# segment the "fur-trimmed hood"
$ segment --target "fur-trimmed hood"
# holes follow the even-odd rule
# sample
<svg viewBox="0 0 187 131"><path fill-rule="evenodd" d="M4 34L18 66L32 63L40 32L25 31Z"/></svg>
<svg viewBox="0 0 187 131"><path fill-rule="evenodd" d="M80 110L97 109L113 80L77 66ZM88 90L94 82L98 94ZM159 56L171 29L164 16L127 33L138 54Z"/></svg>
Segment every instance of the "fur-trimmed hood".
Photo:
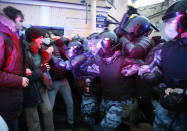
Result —
<svg viewBox="0 0 187 131"><path fill-rule="evenodd" d="M0 10L0 31L5 32L9 34L11 30L11 32L16 32L16 29L15 22L10 19L5 15L1 9Z"/></svg>

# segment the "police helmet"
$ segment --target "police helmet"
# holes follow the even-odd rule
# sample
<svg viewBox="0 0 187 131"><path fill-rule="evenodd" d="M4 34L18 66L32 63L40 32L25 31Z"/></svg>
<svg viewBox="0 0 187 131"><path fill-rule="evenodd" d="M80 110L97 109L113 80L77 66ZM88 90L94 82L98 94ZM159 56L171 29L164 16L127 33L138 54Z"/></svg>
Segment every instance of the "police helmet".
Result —
<svg viewBox="0 0 187 131"><path fill-rule="evenodd" d="M102 47L105 49L111 48L113 46L117 44L118 39L116 34L112 31L103 31L105 32L101 32L99 35L100 38L104 40L101 42Z"/></svg>
<svg viewBox="0 0 187 131"><path fill-rule="evenodd" d="M150 26L150 22L146 17L142 16L136 16L130 19L129 20L124 26L124 31L125 31L131 34L136 37L140 37L140 36L144 35L150 31L151 31Z"/></svg>
<svg viewBox="0 0 187 131"><path fill-rule="evenodd" d="M163 29L164 29L163 33L165 33L165 34L169 39L173 39L180 36L180 34L184 33L187 29L187 2L186 0L183 0L179 1L170 6L166 11L163 17L162 18L164 24Z"/></svg>
<svg viewBox="0 0 187 131"><path fill-rule="evenodd" d="M82 44L78 41L71 41L66 48L66 49L65 53L68 59L71 59L80 54L83 52L83 48Z"/></svg>

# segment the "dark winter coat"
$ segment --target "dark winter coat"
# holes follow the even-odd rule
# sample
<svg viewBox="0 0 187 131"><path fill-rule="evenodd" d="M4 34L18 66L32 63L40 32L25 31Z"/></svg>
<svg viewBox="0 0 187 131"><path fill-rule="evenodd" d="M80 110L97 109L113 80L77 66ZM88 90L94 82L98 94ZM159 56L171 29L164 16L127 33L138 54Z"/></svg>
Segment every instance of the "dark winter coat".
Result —
<svg viewBox="0 0 187 131"><path fill-rule="evenodd" d="M51 68L49 72L53 81L56 81L61 80L66 78L66 71L62 71L64 70L58 68L53 61L52 59L49 64L50 64ZM54 49L54 51L52 55L57 58L65 59L63 58L61 57L65 54L60 51L60 47L59 46L53 45Z"/></svg>
<svg viewBox="0 0 187 131"><path fill-rule="evenodd" d="M19 41L19 38L16 32L15 25L15 23L4 15L0 14L0 32L6 33L5 34L12 40L13 46L12 43L10 47L9 47L5 37L0 33L0 115L2 115L5 120L9 120L16 119L20 114L22 110L22 103L23 99L22 90L22 78L25 74L25 66L24 64L26 59L25 58L23 54L25 53Z"/></svg>
<svg viewBox="0 0 187 131"><path fill-rule="evenodd" d="M27 107L37 106L43 102L40 92L40 89L42 85L43 79L43 74L41 69L40 68L41 63L42 59L40 54L33 54L31 50L28 50L28 57L27 68L31 69L32 73L31 76L29 76L30 83L29 83L28 87L23 90L24 100L24 106Z"/></svg>

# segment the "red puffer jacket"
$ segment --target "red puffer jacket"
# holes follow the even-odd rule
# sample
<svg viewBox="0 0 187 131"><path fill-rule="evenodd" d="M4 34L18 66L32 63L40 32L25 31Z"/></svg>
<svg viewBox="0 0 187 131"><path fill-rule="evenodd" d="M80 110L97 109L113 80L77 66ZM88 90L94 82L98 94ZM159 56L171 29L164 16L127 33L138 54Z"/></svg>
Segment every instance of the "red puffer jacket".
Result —
<svg viewBox="0 0 187 131"><path fill-rule="evenodd" d="M22 95L22 76L24 76L25 72L25 63L27 62L24 62L26 57L23 57L25 53L22 49L22 47L19 41L19 38L16 32L14 22L9 19L5 16L1 14L0 15L0 31L7 35L7 36L11 38L13 45L12 44L12 49L8 46L6 38L2 33L0 33L0 115L2 115L4 119L9 120L11 120L17 118L21 112L23 96Z"/></svg>

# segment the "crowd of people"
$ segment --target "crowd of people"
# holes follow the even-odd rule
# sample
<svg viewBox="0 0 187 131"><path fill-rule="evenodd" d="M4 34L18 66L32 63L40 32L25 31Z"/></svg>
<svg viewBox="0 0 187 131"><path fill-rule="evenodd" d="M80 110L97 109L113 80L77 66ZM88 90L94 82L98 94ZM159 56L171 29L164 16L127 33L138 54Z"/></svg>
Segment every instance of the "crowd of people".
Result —
<svg viewBox="0 0 187 131"><path fill-rule="evenodd" d="M0 130L5 131L19 131L20 114L24 114L28 131L54 131L53 110L57 93L59 92L65 103L67 115L67 122L73 131L78 130L78 125L75 124L74 111L75 100L73 94L77 100L82 120L89 126L90 130L97 131L114 131L118 129L122 123L130 127L136 125L141 122L146 122L153 126L153 131L185 131L187 127L187 68L187 55L187 0L181 0L169 7L162 18L162 23L160 31L162 38L158 36L150 38L150 35L153 29L149 19L140 15L135 15L131 18L131 14L138 14L137 10L131 6L126 13L125 13L119 26L113 31L106 29L100 33L93 33L89 37L85 38L76 35L69 39L43 28L32 26L26 29L24 33L19 33L23 28L24 16L21 11L13 7L9 6L3 9L0 13L0 111ZM72 94L72 86L76 86L76 93ZM68 73L72 73L72 77L69 80Z"/></svg>

